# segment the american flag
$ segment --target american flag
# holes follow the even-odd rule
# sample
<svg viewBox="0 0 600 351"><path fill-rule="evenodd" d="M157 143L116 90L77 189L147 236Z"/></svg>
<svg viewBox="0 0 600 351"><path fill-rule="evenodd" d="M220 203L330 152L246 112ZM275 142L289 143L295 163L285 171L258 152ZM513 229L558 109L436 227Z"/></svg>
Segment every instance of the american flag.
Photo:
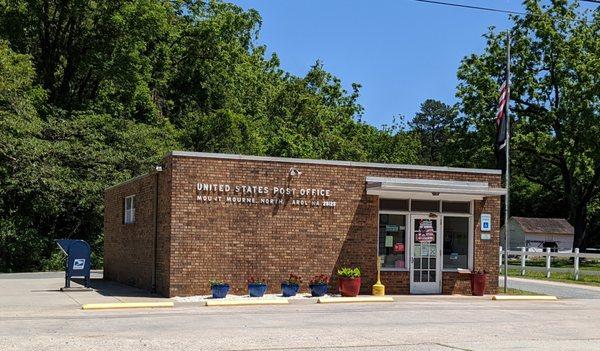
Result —
<svg viewBox="0 0 600 351"><path fill-rule="evenodd" d="M507 82L504 82L501 86L499 93L499 98L496 116L496 151L498 164L501 169L505 169L506 157L507 126L506 110L509 98L509 88Z"/></svg>

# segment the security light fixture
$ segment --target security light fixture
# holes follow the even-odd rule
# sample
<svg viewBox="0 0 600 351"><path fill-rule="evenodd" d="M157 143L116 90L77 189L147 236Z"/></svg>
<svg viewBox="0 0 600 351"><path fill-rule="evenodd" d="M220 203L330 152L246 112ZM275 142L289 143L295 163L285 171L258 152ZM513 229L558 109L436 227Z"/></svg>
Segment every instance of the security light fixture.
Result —
<svg viewBox="0 0 600 351"><path fill-rule="evenodd" d="M293 177L298 177L303 173L297 169L292 167L292 168L289 169L289 175Z"/></svg>

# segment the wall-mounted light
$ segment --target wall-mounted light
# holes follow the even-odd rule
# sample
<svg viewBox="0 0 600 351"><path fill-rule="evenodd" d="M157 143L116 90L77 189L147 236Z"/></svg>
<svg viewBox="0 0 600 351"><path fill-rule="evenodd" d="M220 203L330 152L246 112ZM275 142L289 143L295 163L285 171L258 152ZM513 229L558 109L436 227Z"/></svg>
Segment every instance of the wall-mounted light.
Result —
<svg viewBox="0 0 600 351"><path fill-rule="evenodd" d="M297 169L292 167L292 168L289 169L289 175L292 177L298 177L303 173Z"/></svg>

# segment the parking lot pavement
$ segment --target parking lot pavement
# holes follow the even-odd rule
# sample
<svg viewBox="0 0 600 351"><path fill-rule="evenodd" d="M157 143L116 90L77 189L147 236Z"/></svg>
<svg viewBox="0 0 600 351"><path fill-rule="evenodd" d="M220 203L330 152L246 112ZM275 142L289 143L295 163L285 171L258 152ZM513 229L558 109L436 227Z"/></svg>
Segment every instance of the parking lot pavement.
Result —
<svg viewBox="0 0 600 351"><path fill-rule="evenodd" d="M569 299L556 302L508 301L499 302L484 298L444 296L401 296L392 303L344 304L323 305L319 304L294 304L277 306L201 307L197 304L178 304L176 308L161 309L82 311L70 295L75 293L39 292L40 288L57 289L44 274L23 278L0 276L2 290L17 291L7 286L15 284L21 286L19 293L32 296L6 299L6 292L0 292L0 350L230 350L344 350L365 351L390 350L599 350L600 341L596 328L600 323L600 300ZM27 288L36 290L27 293Z"/></svg>
<svg viewBox="0 0 600 351"><path fill-rule="evenodd" d="M560 298L593 299L600 299L600 287L565 283L532 279L528 279L513 277L508 277L508 287L542 294L549 295L554 295ZM500 286L503 287L503 277L499 277Z"/></svg>
<svg viewBox="0 0 600 351"><path fill-rule="evenodd" d="M75 308L80 308L82 304L91 303L120 302L159 301L167 299L154 295L142 290L103 280L101 271L93 271L91 275L91 284L94 291L77 291L61 292L60 288L64 286L64 272L15 273L7 274L0 274L0 306L3 312L20 311L69 310ZM71 287L82 287L82 280L75 280L71 282Z"/></svg>

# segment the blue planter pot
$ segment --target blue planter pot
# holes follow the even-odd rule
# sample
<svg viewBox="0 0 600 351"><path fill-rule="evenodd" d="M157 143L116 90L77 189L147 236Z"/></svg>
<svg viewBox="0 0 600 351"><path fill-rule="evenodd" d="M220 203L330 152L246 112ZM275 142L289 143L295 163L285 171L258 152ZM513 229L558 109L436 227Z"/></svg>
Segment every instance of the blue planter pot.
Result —
<svg viewBox="0 0 600 351"><path fill-rule="evenodd" d="M225 284L221 285L212 285L211 287L212 297L215 298L225 298L230 288L228 284Z"/></svg>
<svg viewBox="0 0 600 351"><path fill-rule="evenodd" d="M327 293L328 289L328 285L326 284L311 284L309 286L311 290L311 295L315 297L319 297L323 296Z"/></svg>
<svg viewBox="0 0 600 351"><path fill-rule="evenodd" d="M282 295L285 297L289 297L294 296L296 295L298 291L300 286L297 284L292 284L282 283L281 286L282 291Z"/></svg>
<svg viewBox="0 0 600 351"><path fill-rule="evenodd" d="M265 284L255 284L251 283L253 284L248 284L248 290L250 297L262 297L265 293L267 289L267 285Z"/></svg>

